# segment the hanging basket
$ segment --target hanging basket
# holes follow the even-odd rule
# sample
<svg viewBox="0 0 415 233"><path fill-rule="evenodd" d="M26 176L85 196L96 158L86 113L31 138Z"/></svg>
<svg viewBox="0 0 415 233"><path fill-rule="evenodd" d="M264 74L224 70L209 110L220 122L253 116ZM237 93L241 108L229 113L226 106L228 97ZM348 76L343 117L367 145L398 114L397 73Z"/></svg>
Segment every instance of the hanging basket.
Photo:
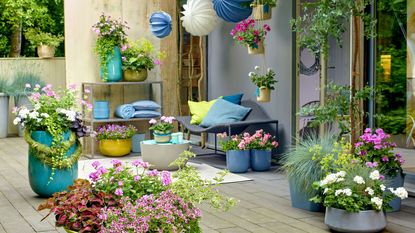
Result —
<svg viewBox="0 0 415 233"><path fill-rule="evenodd" d="M264 54L265 48L264 50L264 45L263 41L261 41L255 46L257 47L254 47L248 46L248 52L251 56L252 55Z"/></svg>
<svg viewBox="0 0 415 233"><path fill-rule="evenodd" d="M270 98L271 90L265 87L260 87L262 88L259 88L257 97L257 101L260 102L270 102L271 96Z"/></svg>
<svg viewBox="0 0 415 233"><path fill-rule="evenodd" d="M257 5L253 7L252 18L256 20L267 20L271 19L272 15L272 7L271 7L267 4L263 5Z"/></svg>

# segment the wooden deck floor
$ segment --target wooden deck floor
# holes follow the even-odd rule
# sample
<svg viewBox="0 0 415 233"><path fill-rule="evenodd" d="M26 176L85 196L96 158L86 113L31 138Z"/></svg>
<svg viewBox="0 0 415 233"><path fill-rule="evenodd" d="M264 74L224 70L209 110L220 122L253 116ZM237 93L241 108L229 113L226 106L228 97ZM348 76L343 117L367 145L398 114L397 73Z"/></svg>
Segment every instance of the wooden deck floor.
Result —
<svg viewBox="0 0 415 233"><path fill-rule="evenodd" d="M327 232L328 230L323 222L324 215L320 213L313 213L291 208L289 199L288 184L284 176L274 171L262 173L249 173L245 174L254 181L226 184L221 187L222 191L240 200L239 205L226 213L218 212L202 205L203 214L202 225L204 232L227 232L231 233L254 232L281 232L285 233L296 232ZM28 181L27 170L27 146L22 138L8 138L0 140L0 232L18 233L35 232L64 232L62 228L55 228L53 219L49 217L46 221L40 222L46 212L36 212L37 205L44 200L39 198L32 192ZM401 212L388 214L388 229L384 232L393 232L400 233L415 232L415 198L410 198L404 201Z"/></svg>

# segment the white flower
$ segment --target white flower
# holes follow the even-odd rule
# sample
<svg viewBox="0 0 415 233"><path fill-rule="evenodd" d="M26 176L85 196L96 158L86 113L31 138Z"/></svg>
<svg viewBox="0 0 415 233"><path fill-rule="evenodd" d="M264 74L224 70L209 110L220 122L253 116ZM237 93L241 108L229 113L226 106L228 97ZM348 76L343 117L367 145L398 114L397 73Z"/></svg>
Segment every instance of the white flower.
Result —
<svg viewBox="0 0 415 233"><path fill-rule="evenodd" d="M386 187L385 185L381 184L380 187L381 191L385 191Z"/></svg>
<svg viewBox="0 0 415 233"><path fill-rule="evenodd" d="M49 114L47 113L41 113L40 116L44 118L48 118L49 116Z"/></svg>
<svg viewBox="0 0 415 233"><path fill-rule="evenodd" d="M374 190L372 188L368 187L365 189L365 193L366 192L370 195L372 196L374 194Z"/></svg>
<svg viewBox="0 0 415 233"><path fill-rule="evenodd" d="M249 72L248 76L251 77L255 75L255 73L253 72Z"/></svg>
<svg viewBox="0 0 415 233"><path fill-rule="evenodd" d="M325 188L323 192L323 194L326 194L330 189L329 188Z"/></svg>
<svg viewBox="0 0 415 233"><path fill-rule="evenodd" d="M261 68L259 66L255 66L254 68L255 70L259 70Z"/></svg>
<svg viewBox="0 0 415 233"><path fill-rule="evenodd" d="M355 176L353 180L355 181L353 182L356 182L358 184L365 184L365 182L363 178L364 177L359 176Z"/></svg>
<svg viewBox="0 0 415 233"><path fill-rule="evenodd" d="M343 193L343 190L341 189L335 191L335 196L337 196Z"/></svg>
<svg viewBox="0 0 415 233"><path fill-rule="evenodd" d="M13 124L16 125L20 123L21 119L20 117L16 117L13 121Z"/></svg>
<svg viewBox="0 0 415 233"><path fill-rule="evenodd" d="M352 194L352 190L348 188L346 189L343 190L343 191L346 196L351 196Z"/></svg>
<svg viewBox="0 0 415 233"><path fill-rule="evenodd" d="M344 171L340 171L335 174L339 177L345 177L346 176L346 172Z"/></svg>
<svg viewBox="0 0 415 233"><path fill-rule="evenodd" d="M375 204L376 205L378 210L381 210L382 209L383 201L381 198L377 197L373 197L372 199L371 197L371 202Z"/></svg>
<svg viewBox="0 0 415 233"><path fill-rule="evenodd" d="M39 110L41 108L41 104L40 103L36 103L34 106L35 111L36 110Z"/></svg>
<svg viewBox="0 0 415 233"><path fill-rule="evenodd" d="M341 182L345 180L344 178L337 178L336 182Z"/></svg>
<svg viewBox="0 0 415 233"><path fill-rule="evenodd" d="M379 180L380 178L380 174L378 170L374 170L376 171L371 172L369 177L371 178L369 179L375 180Z"/></svg>
<svg viewBox="0 0 415 233"><path fill-rule="evenodd" d="M29 116L29 118L33 119L37 119L39 115L40 114L36 111L33 111L28 114Z"/></svg>
<svg viewBox="0 0 415 233"><path fill-rule="evenodd" d="M30 111L26 108L24 107L20 109L18 115L22 118L26 118Z"/></svg>
<svg viewBox="0 0 415 233"><path fill-rule="evenodd" d="M402 199L408 198L408 193L405 188L401 187L399 187L395 190L392 189L394 188L389 188L389 189L393 194Z"/></svg>

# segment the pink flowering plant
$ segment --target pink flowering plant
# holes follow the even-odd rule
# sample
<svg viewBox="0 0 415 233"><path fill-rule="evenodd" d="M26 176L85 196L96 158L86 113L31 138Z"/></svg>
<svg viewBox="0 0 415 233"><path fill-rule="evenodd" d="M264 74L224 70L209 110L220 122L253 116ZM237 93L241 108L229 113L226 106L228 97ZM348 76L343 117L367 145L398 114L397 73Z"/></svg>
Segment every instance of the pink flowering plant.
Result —
<svg viewBox="0 0 415 233"><path fill-rule="evenodd" d="M217 134L218 137L223 140L220 143L223 151L238 150L245 150L247 149L242 141L242 139L241 135L233 135L229 137L228 136L226 132L222 133Z"/></svg>
<svg viewBox="0 0 415 233"><path fill-rule="evenodd" d="M152 119L148 122L152 125L151 126L149 129L154 131L157 133L165 134L169 133L173 130L174 126L173 123L175 119L173 116L163 116L159 119L161 120Z"/></svg>
<svg viewBox="0 0 415 233"><path fill-rule="evenodd" d="M164 53L160 52L156 52L153 44L149 41L145 39L140 39L136 41L129 41L121 47L122 55L122 61L123 69L126 70L140 71L143 70L152 70L155 66L161 64L160 59L164 58Z"/></svg>
<svg viewBox="0 0 415 233"><path fill-rule="evenodd" d="M271 29L269 25L265 24L261 27L256 26L256 21L253 19L246 19L236 24L234 29L231 30L230 34L237 43L253 48L258 48L258 44L264 40L266 35Z"/></svg>
<svg viewBox="0 0 415 233"><path fill-rule="evenodd" d="M245 146L246 147L250 149L263 150L271 150L278 147L278 143L275 139L275 137L268 133L267 133L263 131L265 130L261 129L255 132L255 134L251 135L250 134L246 132L243 134L242 141Z"/></svg>
<svg viewBox="0 0 415 233"><path fill-rule="evenodd" d="M124 139L128 139L132 138L136 131L137 131L135 127L131 125L127 126L114 124L108 124L100 126L99 126L94 133L94 135L98 141L103 140L111 140Z"/></svg>
<svg viewBox="0 0 415 233"><path fill-rule="evenodd" d="M368 167L375 167L383 173L392 177L399 173L402 165L405 161L399 153L394 153L393 150L396 146L396 143L392 142L389 134L386 134L381 128L374 130L366 128L363 135L361 135L357 143L355 143L355 150L357 157L361 159Z"/></svg>

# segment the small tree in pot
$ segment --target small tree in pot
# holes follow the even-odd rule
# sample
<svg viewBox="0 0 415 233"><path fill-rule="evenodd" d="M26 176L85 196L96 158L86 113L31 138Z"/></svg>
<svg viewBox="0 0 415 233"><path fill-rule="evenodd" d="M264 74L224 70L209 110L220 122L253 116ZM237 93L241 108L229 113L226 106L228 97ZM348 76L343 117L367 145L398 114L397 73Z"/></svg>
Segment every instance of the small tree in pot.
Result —
<svg viewBox="0 0 415 233"><path fill-rule="evenodd" d="M50 58L54 57L56 47L57 47L63 42L64 38L62 35L52 35L51 33L43 32L42 31L38 29L30 28L25 32L25 36L29 41L32 46L37 48L38 56L41 58Z"/></svg>

